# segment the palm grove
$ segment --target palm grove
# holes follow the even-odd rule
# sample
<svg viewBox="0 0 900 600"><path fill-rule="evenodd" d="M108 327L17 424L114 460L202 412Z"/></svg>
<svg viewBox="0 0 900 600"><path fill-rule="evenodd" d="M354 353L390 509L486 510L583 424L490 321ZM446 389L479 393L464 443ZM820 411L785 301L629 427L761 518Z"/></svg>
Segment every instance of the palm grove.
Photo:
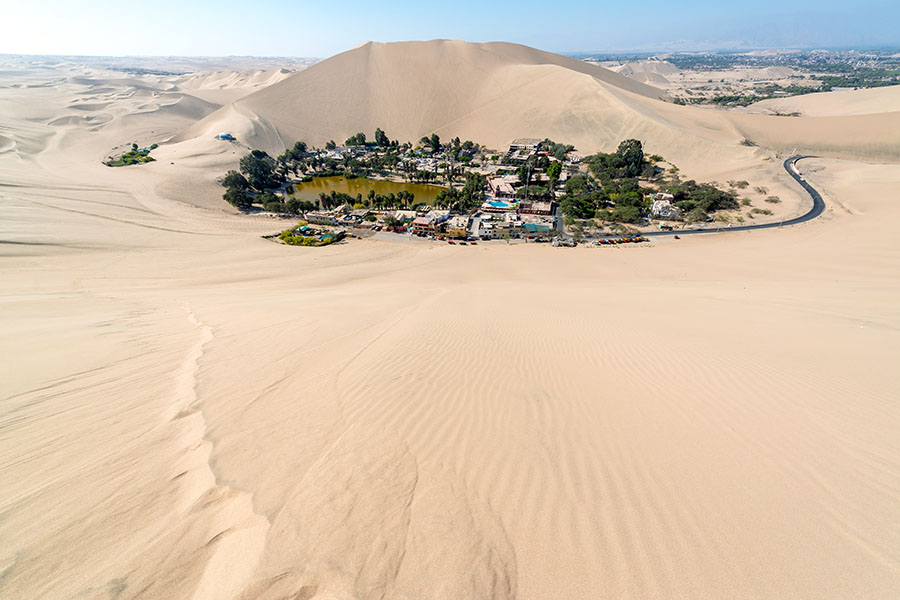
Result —
<svg viewBox="0 0 900 600"><path fill-rule="evenodd" d="M225 188L224 199L241 210L249 210L258 205L268 212L298 214L319 208L326 209L343 204L366 206L377 208L402 208L416 206L414 194L404 191L394 194L380 195L371 190L367 196L338 193L321 194L318 203L292 198L284 199L274 192L292 181L306 182L315 177L341 176L349 179L377 175L383 177L398 177L411 182L430 183L442 180L451 186L439 192L437 202L454 210L465 211L477 207L483 201L486 179L480 174L466 171L466 166L479 166L471 160L481 149L471 141L461 141L458 137L443 145L437 134L422 139L421 147L413 148L411 144L392 141L380 128L375 131L374 141L369 141L365 133L360 132L348 138L344 145L353 151L343 153L339 158L332 154L338 145L333 141L326 142L324 150L310 148L302 140L275 158L256 148L240 159L239 169L229 171L221 181ZM417 158L441 156L442 162L436 162L431 170L418 168Z"/></svg>

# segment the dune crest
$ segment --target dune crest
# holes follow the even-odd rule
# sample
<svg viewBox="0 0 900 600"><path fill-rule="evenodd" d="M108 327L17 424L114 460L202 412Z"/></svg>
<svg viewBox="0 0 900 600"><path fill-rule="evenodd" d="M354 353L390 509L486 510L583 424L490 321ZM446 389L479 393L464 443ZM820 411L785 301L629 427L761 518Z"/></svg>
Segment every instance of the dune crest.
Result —
<svg viewBox="0 0 900 600"><path fill-rule="evenodd" d="M749 166L758 160L752 148L740 145L745 138L776 153L796 151L838 157L900 159L895 133L900 125L900 113L840 116L826 123L828 140L823 137L823 122L802 119L786 122L776 117L746 114L695 106L675 106L662 90L597 65L511 43L474 43L452 40L436 40L425 42L365 43L243 97L194 124L173 139L180 141L212 136L222 130L242 131L246 145L277 153L298 139L320 147L331 139L339 143L359 131L372 135L379 126L395 140L414 142L435 132L445 139L457 136L500 149L517 137L549 138L574 145L583 153L612 150L623 138L640 138L648 149L674 159L684 171L711 177L719 176L709 159L714 156ZM668 63L661 63L641 76L649 83L663 83Z"/></svg>

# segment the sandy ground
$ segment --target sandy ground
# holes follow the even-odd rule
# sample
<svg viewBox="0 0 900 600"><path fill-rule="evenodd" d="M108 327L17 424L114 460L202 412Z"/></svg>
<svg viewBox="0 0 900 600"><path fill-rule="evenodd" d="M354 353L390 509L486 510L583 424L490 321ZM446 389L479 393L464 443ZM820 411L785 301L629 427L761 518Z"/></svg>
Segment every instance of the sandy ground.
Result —
<svg viewBox="0 0 900 600"><path fill-rule="evenodd" d="M745 67L728 70L681 70L672 63L665 60L650 59L626 62L618 61L590 61L631 79L663 90L673 97L691 97L746 93L752 91L755 86L774 84L785 86L794 85L818 85L809 76L794 68L782 66L771 66L759 68Z"/></svg>
<svg viewBox="0 0 900 600"><path fill-rule="evenodd" d="M544 245L451 246L363 240L320 249L279 246L258 237L281 228L276 220L235 216L223 207L214 179L236 160L235 148L203 138L159 147L156 164L112 170L98 164L111 147L141 136L171 136L216 106L160 83L59 70L4 73L0 90L0 329L0 597L7 598L896 598L900 590L900 393L895 365L900 353L900 243L895 233L900 166L827 158L804 161L806 176L824 195L829 208L822 218L790 229L667 239L636 247L552 249ZM76 106L103 102L104 121L86 121ZM717 171L740 171L740 162L722 161Z"/></svg>
<svg viewBox="0 0 900 600"><path fill-rule="evenodd" d="M764 114L780 113L785 114L798 113L802 116L827 117L834 116L876 114L887 112L900 112L900 86L889 86L885 87L855 90L841 89L828 92L823 92L802 96L766 100L756 103L742 110Z"/></svg>

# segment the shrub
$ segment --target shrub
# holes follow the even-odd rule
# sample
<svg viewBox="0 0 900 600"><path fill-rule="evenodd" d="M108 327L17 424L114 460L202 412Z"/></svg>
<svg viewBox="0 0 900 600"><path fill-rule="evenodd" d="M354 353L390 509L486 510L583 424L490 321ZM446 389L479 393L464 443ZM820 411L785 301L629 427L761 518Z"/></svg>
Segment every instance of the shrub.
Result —
<svg viewBox="0 0 900 600"><path fill-rule="evenodd" d="M765 202L769 203L776 204L781 202L780 198L777 196L767 196L769 197L765 198Z"/></svg>
<svg viewBox="0 0 900 600"><path fill-rule="evenodd" d="M706 221L708 217L707 213L699 206L694 208L687 213L687 219L693 222L697 222Z"/></svg>
<svg viewBox="0 0 900 600"><path fill-rule="evenodd" d="M748 198L742 198L740 202L741 202L741 205L746 206L750 206L751 204L751 200Z"/></svg>

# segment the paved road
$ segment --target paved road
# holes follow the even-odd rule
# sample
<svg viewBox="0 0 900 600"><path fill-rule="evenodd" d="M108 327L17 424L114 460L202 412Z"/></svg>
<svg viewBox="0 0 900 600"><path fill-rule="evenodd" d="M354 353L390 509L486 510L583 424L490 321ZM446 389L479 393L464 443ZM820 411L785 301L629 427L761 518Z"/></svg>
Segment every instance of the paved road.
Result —
<svg viewBox="0 0 900 600"><path fill-rule="evenodd" d="M480 239L480 227L482 218L480 214L475 216L474 215L472 222L470 226L470 234L476 238Z"/></svg>
<svg viewBox="0 0 900 600"><path fill-rule="evenodd" d="M801 159L813 157L806 155L796 155L788 158L784 161L783 166L789 175L797 181L811 197L813 201L813 205L807 213L791 219L782 221L762 224L737 226L682 229L667 231L656 231L641 233L647 237L674 235L684 235L704 233L732 232L774 228L793 225L809 221L821 215L825 209L825 204L820 194L801 176L796 173L792 167Z"/></svg>

